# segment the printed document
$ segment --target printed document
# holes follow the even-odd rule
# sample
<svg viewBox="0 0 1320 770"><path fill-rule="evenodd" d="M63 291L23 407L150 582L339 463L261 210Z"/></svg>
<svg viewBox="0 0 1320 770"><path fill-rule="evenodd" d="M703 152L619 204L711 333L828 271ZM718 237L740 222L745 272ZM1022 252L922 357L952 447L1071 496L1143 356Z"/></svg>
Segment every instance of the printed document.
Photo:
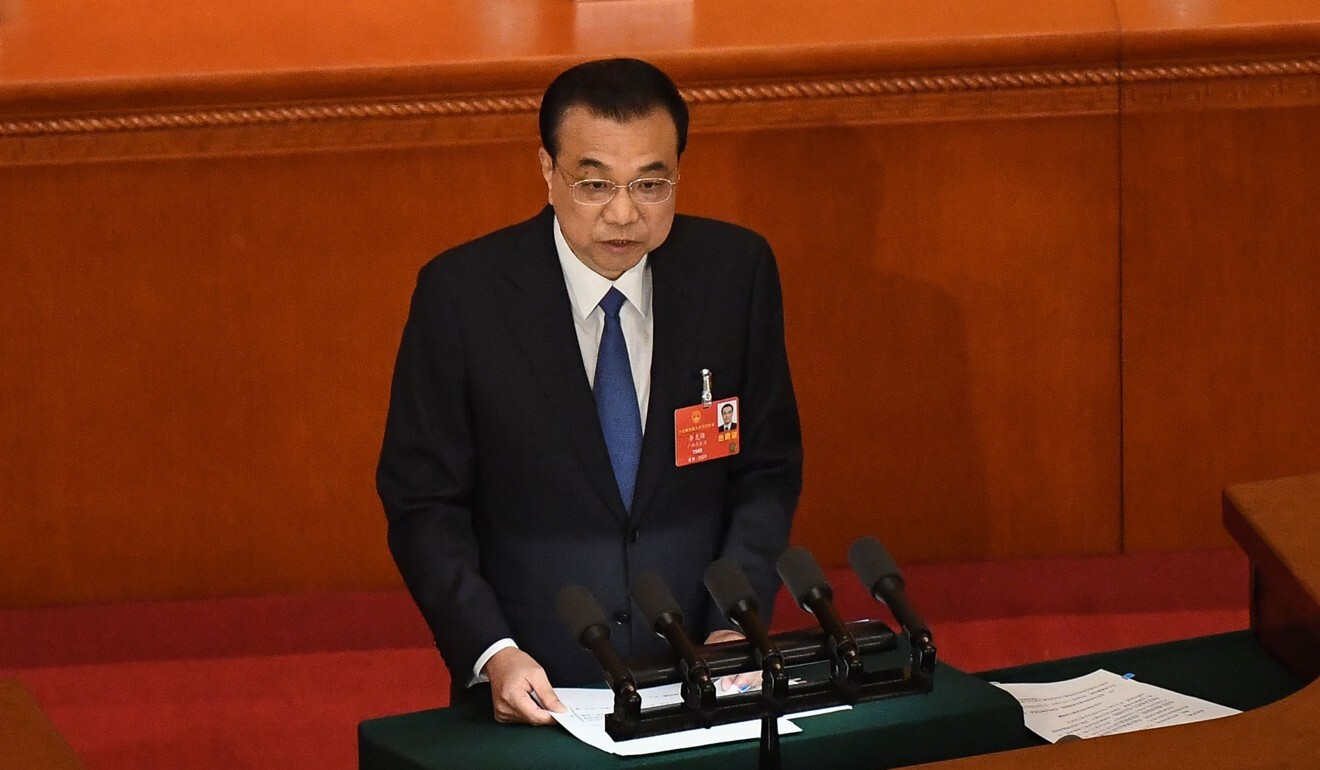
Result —
<svg viewBox="0 0 1320 770"><path fill-rule="evenodd" d="M1087 675L1057 683L992 683L1013 695L1022 706L1027 728L1052 743L1071 735L1082 739L1218 718L1241 713L1237 710L1138 681L1102 669Z"/></svg>
<svg viewBox="0 0 1320 770"><path fill-rule="evenodd" d="M590 688L556 688L556 694L569 711L552 714L556 721L582 742L609 753L624 756L634 756L730 742L760 739L761 722L757 719L623 741L614 741L604 730L604 717L613 712L614 694L610 689ZM644 710L681 703L680 684L639 689ZM779 717L778 729L780 736L802 732L801 728L789 720L797 719L851 708L845 705ZM738 693L720 690L718 694L722 697Z"/></svg>

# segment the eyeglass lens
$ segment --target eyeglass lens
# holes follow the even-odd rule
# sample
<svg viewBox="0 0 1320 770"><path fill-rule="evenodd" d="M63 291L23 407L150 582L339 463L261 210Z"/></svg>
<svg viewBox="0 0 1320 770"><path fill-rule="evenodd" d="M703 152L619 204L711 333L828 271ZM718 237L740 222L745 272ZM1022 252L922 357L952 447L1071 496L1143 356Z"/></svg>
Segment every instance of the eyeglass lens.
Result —
<svg viewBox="0 0 1320 770"><path fill-rule="evenodd" d="M572 185L574 199L581 203L591 205L600 205L610 202L620 188L626 187L634 202L641 204L654 204L666 201L672 195L673 181L662 178L644 178L634 180L627 185L617 185L607 180L586 179Z"/></svg>

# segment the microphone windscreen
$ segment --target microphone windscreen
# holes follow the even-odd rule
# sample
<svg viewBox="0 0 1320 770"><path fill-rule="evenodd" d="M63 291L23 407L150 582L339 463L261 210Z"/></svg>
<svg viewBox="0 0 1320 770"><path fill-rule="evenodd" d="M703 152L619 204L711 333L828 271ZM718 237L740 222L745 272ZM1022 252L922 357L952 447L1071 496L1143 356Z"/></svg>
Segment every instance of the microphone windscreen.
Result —
<svg viewBox="0 0 1320 770"><path fill-rule="evenodd" d="M832 595L832 591L826 578L818 563L809 550L800 546L795 546L786 550L780 557L777 563L777 571L795 600L799 605L804 604L806 595L814 589L823 588Z"/></svg>
<svg viewBox="0 0 1320 770"><path fill-rule="evenodd" d="M580 640L584 631L593 626L598 625L604 627L607 637L609 627L603 611L592 594L584 587L574 584L566 585L558 594L555 603L556 612L575 640Z"/></svg>
<svg viewBox="0 0 1320 770"><path fill-rule="evenodd" d="M736 562L728 559L720 559L710 564L704 574L704 583L720 611L727 616L736 604L745 600L749 602L753 610L759 610L759 605L754 592L745 574Z"/></svg>
<svg viewBox="0 0 1320 770"><path fill-rule="evenodd" d="M856 540L848 551L849 561L853 569L869 592L873 592L880 581L886 578L900 576L898 566L883 545L875 537L867 536Z"/></svg>
<svg viewBox="0 0 1320 770"><path fill-rule="evenodd" d="M680 608L662 579L655 572L645 571L634 576L630 583L630 593L635 603L641 611L648 626L654 628L659 617L666 613L672 613L677 616L676 620L681 623L682 617Z"/></svg>

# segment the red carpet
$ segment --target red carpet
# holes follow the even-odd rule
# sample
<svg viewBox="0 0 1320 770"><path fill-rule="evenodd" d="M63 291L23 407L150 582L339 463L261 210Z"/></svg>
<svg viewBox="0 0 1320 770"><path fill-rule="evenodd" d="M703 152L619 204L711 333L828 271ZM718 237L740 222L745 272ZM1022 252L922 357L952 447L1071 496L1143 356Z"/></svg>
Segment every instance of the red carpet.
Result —
<svg viewBox="0 0 1320 770"><path fill-rule="evenodd" d="M89 768L354 768L355 726L362 719L443 705L449 680L407 593L392 591L0 611L0 675L20 678ZM910 594L934 629L942 660L972 671L1246 628L1248 592L1246 561L1238 553L1210 552L981 564L916 566L905 569ZM885 616L883 607L869 600L851 573L831 572L844 617ZM780 598L776 628L808 626L812 620Z"/></svg>
<svg viewBox="0 0 1320 770"><path fill-rule="evenodd" d="M448 682L436 652L424 649L387 650L148 662L124 662L17 670L17 674L89 768L183 769L192 768L353 768L356 760L356 724L363 719L433 707L447 696Z"/></svg>

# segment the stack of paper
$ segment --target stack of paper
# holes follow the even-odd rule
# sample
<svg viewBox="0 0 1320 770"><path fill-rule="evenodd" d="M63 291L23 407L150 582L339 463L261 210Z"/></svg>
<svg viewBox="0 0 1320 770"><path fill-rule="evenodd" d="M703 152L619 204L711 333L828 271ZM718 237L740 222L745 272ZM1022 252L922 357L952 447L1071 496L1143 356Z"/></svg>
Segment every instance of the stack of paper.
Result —
<svg viewBox="0 0 1320 770"><path fill-rule="evenodd" d="M1052 743L1068 736L1088 738L1212 719L1241 713L1234 709L1137 681L1103 670L1098 670L1090 674L1063 682L1039 684L992 683L1013 695L1022 706L1027 728Z"/></svg>
<svg viewBox="0 0 1320 770"><path fill-rule="evenodd" d="M614 693L608 689L556 688L556 694L568 710L562 713L553 713L554 718L574 736L585 743L606 752L623 756L634 756L729 742L760 739L761 720L752 720L624 741L614 741L604 730L604 717L613 712ZM641 689L643 707L647 709L681 703L680 684ZM792 720L848 709L848 705L787 715L778 720L779 734L786 735L803 731ZM737 695L736 691L720 691L721 695Z"/></svg>

